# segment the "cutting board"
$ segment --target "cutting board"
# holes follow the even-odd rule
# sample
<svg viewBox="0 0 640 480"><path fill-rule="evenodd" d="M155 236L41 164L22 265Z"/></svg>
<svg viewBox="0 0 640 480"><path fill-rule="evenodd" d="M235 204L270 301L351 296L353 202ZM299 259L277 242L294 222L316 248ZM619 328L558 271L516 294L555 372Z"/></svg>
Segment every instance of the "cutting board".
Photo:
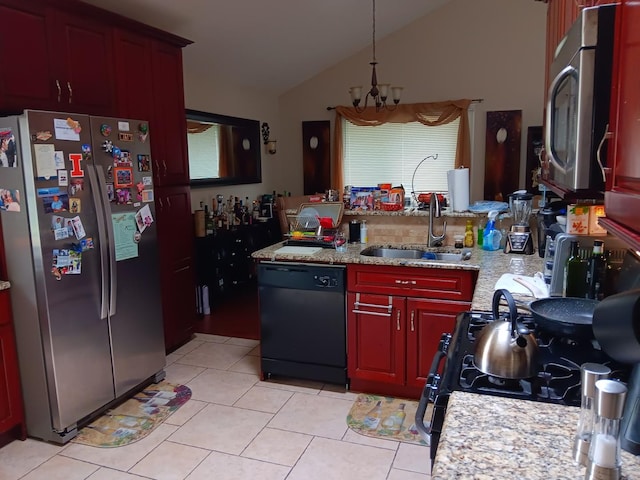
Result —
<svg viewBox="0 0 640 480"><path fill-rule="evenodd" d="M322 247L316 247L294 246L284 246L274 251L274 253L279 254L284 254L305 255L312 255L322 250Z"/></svg>

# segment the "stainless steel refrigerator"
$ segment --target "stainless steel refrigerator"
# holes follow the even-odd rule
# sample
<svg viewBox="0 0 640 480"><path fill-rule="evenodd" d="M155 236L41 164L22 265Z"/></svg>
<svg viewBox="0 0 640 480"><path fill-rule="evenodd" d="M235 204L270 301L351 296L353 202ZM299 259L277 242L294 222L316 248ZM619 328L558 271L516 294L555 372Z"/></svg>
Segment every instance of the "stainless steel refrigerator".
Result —
<svg viewBox="0 0 640 480"><path fill-rule="evenodd" d="M1 155L8 156L0 170L0 207L9 277L28 435L57 443L65 443L76 435L77 429L108 406L130 395L149 383L164 378L165 355L162 320L152 172L148 124L140 120L109 118L55 112L25 111L22 116L0 117Z"/></svg>

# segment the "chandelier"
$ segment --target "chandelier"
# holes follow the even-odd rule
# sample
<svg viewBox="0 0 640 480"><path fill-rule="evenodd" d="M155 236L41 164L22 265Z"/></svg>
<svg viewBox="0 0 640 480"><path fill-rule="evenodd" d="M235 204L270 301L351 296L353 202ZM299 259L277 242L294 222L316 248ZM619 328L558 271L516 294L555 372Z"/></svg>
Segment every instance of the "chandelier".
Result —
<svg viewBox="0 0 640 480"><path fill-rule="evenodd" d="M353 106L359 114L365 110L370 97L375 103L376 113L383 109L394 110L400 101L400 97L402 92L403 87L391 86L388 84L382 84L378 85L377 81L376 68L377 63L376 58L375 14L375 0L373 0L373 21L372 36L373 40L372 47L372 60L370 64L372 67L371 88L366 95L363 107L359 107L361 101L362 91L362 86L351 87L349 90ZM386 103L388 96L389 90L391 90L392 98L394 105L389 107Z"/></svg>

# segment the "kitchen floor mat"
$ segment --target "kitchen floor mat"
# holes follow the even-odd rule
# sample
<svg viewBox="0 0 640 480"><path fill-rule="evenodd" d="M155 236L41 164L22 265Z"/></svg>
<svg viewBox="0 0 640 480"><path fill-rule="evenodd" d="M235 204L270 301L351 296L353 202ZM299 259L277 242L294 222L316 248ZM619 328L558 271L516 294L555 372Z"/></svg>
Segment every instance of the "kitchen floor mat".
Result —
<svg viewBox="0 0 640 480"><path fill-rule="evenodd" d="M82 428L71 442L97 447L119 447L135 442L147 436L168 417L190 399L192 393L190 389L183 385L175 385L164 381L157 384L151 385L113 409L108 411L92 423Z"/></svg>
<svg viewBox="0 0 640 480"><path fill-rule="evenodd" d="M378 438L394 440L426 446L428 444L421 436L415 427L414 420L418 402L411 400L366 394L359 394L354 403L347 417L347 424L349 428L362 435ZM431 415L428 409L426 416L428 421Z"/></svg>

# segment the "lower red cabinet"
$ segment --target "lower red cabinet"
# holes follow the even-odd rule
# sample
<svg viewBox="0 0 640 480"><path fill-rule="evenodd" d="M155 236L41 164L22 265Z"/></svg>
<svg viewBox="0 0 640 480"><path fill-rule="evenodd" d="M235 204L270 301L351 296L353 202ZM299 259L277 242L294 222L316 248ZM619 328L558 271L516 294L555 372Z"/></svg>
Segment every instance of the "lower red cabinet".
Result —
<svg viewBox="0 0 640 480"><path fill-rule="evenodd" d="M442 334L452 332L457 314L470 309L476 272L460 270L446 270L404 267L348 266L347 317L348 347L348 373L352 390L372 392L382 394L418 398L424 386ZM443 285L442 290L432 289L437 284Z"/></svg>
<svg viewBox="0 0 640 480"><path fill-rule="evenodd" d="M16 430L16 436L22 439L26 438L26 432L24 424L24 418L21 389L20 384L14 333L12 323L9 290L1 290L0 295L0 434L4 434L12 430Z"/></svg>

